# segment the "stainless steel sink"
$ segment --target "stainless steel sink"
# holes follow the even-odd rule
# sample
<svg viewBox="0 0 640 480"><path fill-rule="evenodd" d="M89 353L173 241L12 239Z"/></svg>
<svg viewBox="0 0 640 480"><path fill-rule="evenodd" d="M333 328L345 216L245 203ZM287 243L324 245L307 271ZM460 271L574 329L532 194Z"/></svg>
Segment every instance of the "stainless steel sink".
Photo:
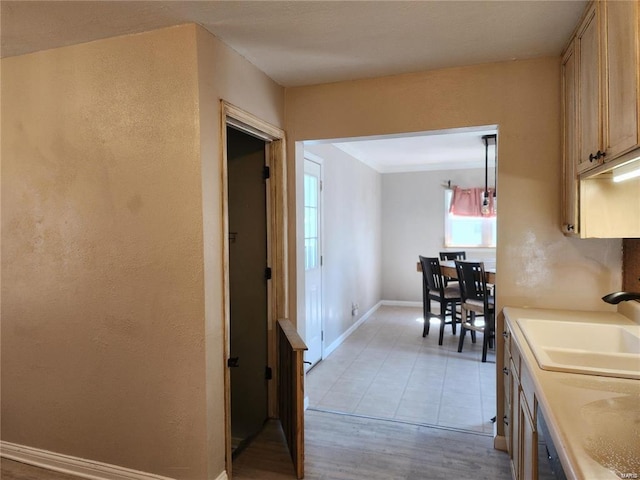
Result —
<svg viewBox="0 0 640 480"><path fill-rule="evenodd" d="M597 323L556 321L535 319L519 319L518 323L541 369L624 378L640 379L640 325L601 324Z"/></svg>

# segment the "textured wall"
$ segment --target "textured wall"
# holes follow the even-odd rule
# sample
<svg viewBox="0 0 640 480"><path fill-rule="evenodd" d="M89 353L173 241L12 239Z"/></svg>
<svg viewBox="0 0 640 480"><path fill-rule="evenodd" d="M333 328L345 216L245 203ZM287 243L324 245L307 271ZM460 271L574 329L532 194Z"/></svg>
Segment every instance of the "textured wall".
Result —
<svg viewBox="0 0 640 480"><path fill-rule="evenodd" d="M296 168L294 141L340 138L446 129L469 126L499 125L498 215L497 280L498 309L505 305L611 310L599 297L621 287L621 240L583 240L564 237L559 228L561 159L560 126L560 78L558 57L538 59L491 64L356 81L287 89L286 106L287 131L289 136L289 165L292 170ZM496 367L502 369L501 344ZM289 178L292 190L299 172ZM501 415L502 396L498 396L498 415ZM498 375L498 392L502 392L502 378ZM290 192L290 205L295 205L295 196ZM502 319L499 315L497 329L502 329ZM295 245L295 237L292 233L289 245ZM415 269L413 261L405 268Z"/></svg>
<svg viewBox="0 0 640 480"><path fill-rule="evenodd" d="M499 302L503 305L524 305L562 308L609 309L600 299L603 294L621 285L621 240L590 240L568 239L559 231L561 157L560 120L559 63L557 57L450 69L357 81L287 89L287 128L290 141L338 138L434 130L470 126L499 125L499 203L497 259L500 272L498 283ZM293 147L289 159L293 168Z"/></svg>
<svg viewBox="0 0 640 480"><path fill-rule="evenodd" d="M419 255L428 256L438 256L440 251L453 250L444 247L444 220L445 204L443 183L449 180L455 185L463 187L480 187L484 185L484 169L391 173L382 175L382 272L382 299L387 300L422 302L422 276L415 268ZM467 258L481 260L488 258L495 258L495 249L467 249ZM491 178L490 185L494 183Z"/></svg>
<svg viewBox="0 0 640 480"><path fill-rule="evenodd" d="M310 145L306 149L322 158L323 182L323 296L324 346L328 347L363 315L381 300L381 175L373 169L331 145ZM359 303L358 315L352 316L352 303ZM304 264L301 268L298 280L304 285ZM300 239L305 235L302 230Z"/></svg>
<svg viewBox="0 0 640 480"><path fill-rule="evenodd" d="M193 25L68 47L2 60L2 440L174 477L200 479L206 477L205 368L202 229L195 36Z"/></svg>
<svg viewBox="0 0 640 480"><path fill-rule="evenodd" d="M222 291L220 97L278 126L283 124L284 89L200 27L187 25L143 34L110 39L2 60L2 440L182 479L216 478L224 468L224 338Z"/></svg>
<svg viewBox="0 0 640 480"><path fill-rule="evenodd" d="M282 128L284 121L284 89L247 61L201 27L196 27L198 67L200 136L202 201L201 212L204 229L204 246L205 311L207 364L206 375L209 469L214 478L225 468L224 373L226 368L224 354L225 331L224 326L222 221L221 121L220 104L221 99L249 112L262 120Z"/></svg>

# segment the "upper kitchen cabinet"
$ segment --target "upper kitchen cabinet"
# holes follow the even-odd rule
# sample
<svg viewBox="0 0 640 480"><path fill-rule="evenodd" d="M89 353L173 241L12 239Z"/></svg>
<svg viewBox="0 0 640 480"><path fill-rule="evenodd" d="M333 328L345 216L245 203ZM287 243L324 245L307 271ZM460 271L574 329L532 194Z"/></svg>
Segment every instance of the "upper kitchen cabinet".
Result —
<svg viewBox="0 0 640 480"><path fill-rule="evenodd" d="M577 96L576 123L577 145L578 149L576 158L577 162L576 170L578 174L594 166L598 165L603 157L603 131L602 127L603 111L602 81L603 77L601 21L600 22L601 9L598 2L590 4L574 40L577 59Z"/></svg>
<svg viewBox="0 0 640 480"><path fill-rule="evenodd" d="M562 124L563 154L562 231L567 235L604 238L640 238L640 190L637 182L613 184L610 173L613 169L634 161L640 154L640 48L639 44L640 0L626 1L596 1L589 4L562 57L561 71L562 79Z"/></svg>
<svg viewBox="0 0 640 480"><path fill-rule="evenodd" d="M640 124L639 120L640 100L639 37L639 1L609 1L601 3L604 44L605 88L605 115L604 122L606 160L612 160L638 146L640 138Z"/></svg>
<svg viewBox="0 0 640 480"><path fill-rule="evenodd" d="M639 81L640 77L638 32L639 28L639 1L597 1L589 4L575 35L565 53L565 59L570 50L574 50L577 77L574 91L564 91L565 101L567 95L575 95L576 107L574 111L566 111L564 115L575 115L575 131L566 133L575 136L576 151L574 158L577 175L611 161L640 146L640 125L639 118L640 102Z"/></svg>
<svg viewBox="0 0 640 480"><path fill-rule="evenodd" d="M564 54L562 64L562 92L563 100L562 105L563 157L562 210L563 214L562 223L562 229L565 234L579 235L579 221L578 196L579 188L577 172L578 160L578 147L577 143L578 135L577 113L578 99L578 86L576 40L574 40Z"/></svg>

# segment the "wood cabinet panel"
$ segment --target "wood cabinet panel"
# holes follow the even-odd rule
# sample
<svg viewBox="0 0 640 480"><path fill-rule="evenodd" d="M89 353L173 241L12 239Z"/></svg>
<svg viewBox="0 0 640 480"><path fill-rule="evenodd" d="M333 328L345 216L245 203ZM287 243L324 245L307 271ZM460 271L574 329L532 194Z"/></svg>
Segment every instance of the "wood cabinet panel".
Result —
<svg viewBox="0 0 640 480"><path fill-rule="evenodd" d="M538 453L535 408L536 403L534 386L532 378L525 366L521 362L521 356L516 344L510 341L512 337L511 327L506 324L505 329L505 387L505 436L510 459L513 478L517 480L537 480L537 470Z"/></svg>
<svg viewBox="0 0 640 480"><path fill-rule="evenodd" d="M578 119L579 123L577 172L580 173L596 165L599 161L593 157L602 149L601 106L601 81L602 75L600 47L599 16L600 11L595 3L590 5L589 10L578 32L576 39L579 54L578 77L579 94L578 99Z"/></svg>
<svg viewBox="0 0 640 480"><path fill-rule="evenodd" d="M562 197L562 229L565 234L579 235L578 182L577 169L578 159L577 150L578 128L577 103L578 99L577 54L574 40L565 53L562 64L562 90L563 94L562 111L563 133L563 168Z"/></svg>
<svg viewBox="0 0 640 480"><path fill-rule="evenodd" d="M520 413L520 385L518 376L514 366L513 361L510 362L511 382L511 410L510 414L511 422L511 432L512 452L510 452L512 465L512 469L517 479L521 478L520 473L521 444L520 437Z"/></svg>
<svg viewBox="0 0 640 480"><path fill-rule="evenodd" d="M628 180L624 182L614 183L607 177L599 176L581 181L581 236L587 238L630 238L637 237L640 231L640 178Z"/></svg>
<svg viewBox="0 0 640 480"><path fill-rule="evenodd" d="M537 461L538 457L537 446L537 434L534 417L522 391L520 403L520 431L521 453L520 478L535 480L538 478L537 473Z"/></svg>
<svg viewBox="0 0 640 480"><path fill-rule="evenodd" d="M606 154L605 161L612 159L636 147L639 142L639 133L638 110L639 106L638 29L638 1L610 1L602 3L603 15L604 20L606 90L607 96L605 126L606 124Z"/></svg>

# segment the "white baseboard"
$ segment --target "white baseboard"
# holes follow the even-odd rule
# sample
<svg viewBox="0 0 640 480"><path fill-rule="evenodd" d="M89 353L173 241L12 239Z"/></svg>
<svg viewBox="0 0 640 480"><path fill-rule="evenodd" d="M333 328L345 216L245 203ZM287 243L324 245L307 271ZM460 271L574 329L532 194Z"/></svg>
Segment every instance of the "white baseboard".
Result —
<svg viewBox="0 0 640 480"><path fill-rule="evenodd" d="M404 301L388 300L384 300L380 302L380 303L385 306L390 306L413 307L422 307L423 305L422 301L417 302L413 301Z"/></svg>
<svg viewBox="0 0 640 480"><path fill-rule="evenodd" d="M92 480L174 480L167 477L126 468L118 466L57 453L3 441L0 441L0 456L23 463ZM224 470L217 478L217 480L227 480L227 475Z"/></svg>
<svg viewBox="0 0 640 480"><path fill-rule="evenodd" d="M323 349L323 358L327 357L342 343L363 323L382 305L382 302L379 302L375 305L368 311L360 317L357 322L353 324L350 328L328 346Z"/></svg>
<svg viewBox="0 0 640 480"><path fill-rule="evenodd" d="M228 480L228 476L226 471L224 471L220 473L220 475L215 479L218 480Z"/></svg>

